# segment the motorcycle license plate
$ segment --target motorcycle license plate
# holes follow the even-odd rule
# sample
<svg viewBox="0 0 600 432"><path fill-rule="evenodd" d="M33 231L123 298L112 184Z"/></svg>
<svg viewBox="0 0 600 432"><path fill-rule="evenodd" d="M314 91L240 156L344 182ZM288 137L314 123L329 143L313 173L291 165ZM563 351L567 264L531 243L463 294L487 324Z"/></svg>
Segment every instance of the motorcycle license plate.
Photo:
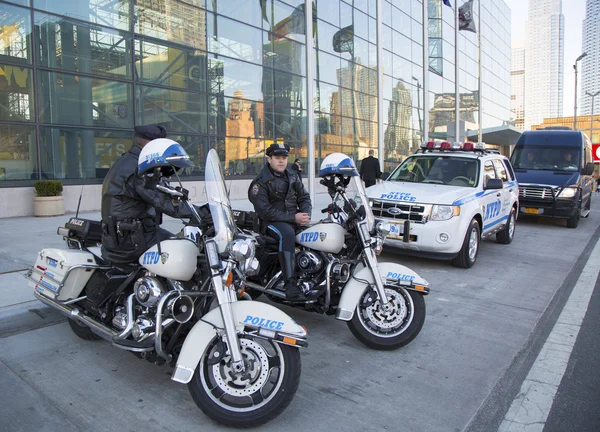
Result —
<svg viewBox="0 0 600 432"><path fill-rule="evenodd" d="M388 238L399 238L403 237L403 233L404 229L403 226L403 222L390 222L390 232L388 236Z"/></svg>
<svg viewBox="0 0 600 432"><path fill-rule="evenodd" d="M525 208L524 211L527 214L535 214L535 215L543 213L542 212L542 210L537 208Z"/></svg>

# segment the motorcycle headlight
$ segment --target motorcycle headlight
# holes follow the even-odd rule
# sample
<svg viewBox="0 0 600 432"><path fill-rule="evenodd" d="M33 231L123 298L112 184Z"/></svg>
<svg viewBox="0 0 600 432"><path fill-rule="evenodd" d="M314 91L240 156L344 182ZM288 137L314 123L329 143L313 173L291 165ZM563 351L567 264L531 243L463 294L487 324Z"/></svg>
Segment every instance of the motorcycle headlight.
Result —
<svg viewBox="0 0 600 432"><path fill-rule="evenodd" d="M228 246L228 252L230 257L238 261L248 260L254 258L255 252L255 245L253 241L249 239L234 239Z"/></svg>
<svg viewBox="0 0 600 432"><path fill-rule="evenodd" d="M569 199L573 198L576 194L577 192L577 188L571 187L566 187L562 189L562 191L558 194L557 198L562 199Z"/></svg>
<svg viewBox="0 0 600 432"><path fill-rule="evenodd" d="M435 205L432 208L430 219L434 221L443 221L451 219L452 217L460 215L460 206Z"/></svg>

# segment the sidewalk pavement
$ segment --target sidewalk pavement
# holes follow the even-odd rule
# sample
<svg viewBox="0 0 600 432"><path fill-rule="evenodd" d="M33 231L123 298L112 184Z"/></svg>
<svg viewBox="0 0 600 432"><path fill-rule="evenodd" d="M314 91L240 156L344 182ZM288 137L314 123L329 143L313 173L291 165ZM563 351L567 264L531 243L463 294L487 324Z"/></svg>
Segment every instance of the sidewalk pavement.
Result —
<svg viewBox="0 0 600 432"><path fill-rule="evenodd" d="M73 214L67 214L63 216L39 218L33 217L24 217L0 219L0 338L5 337L19 330L21 324L15 321L14 316L21 315L37 316L41 321L33 327L41 327L52 324L60 319L59 315L54 316L53 311L36 300L23 275L28 267L34 264L38 251L45 248L66 248L65 242L62 237L56 234L57 227L62 226ZM324 218L320 211L330 203L329 194L317 194L313 205L312 220L317 221ZM182 221L165 216L162 227L176 233L182 228ZM232 200L231 204L233 209L242 210L253 210L252 204L247 200ZM87 219L100 220L100 212L86 212L79 215ZM2 323L7 315L13 316L11 327L6 329Z"/></svg>

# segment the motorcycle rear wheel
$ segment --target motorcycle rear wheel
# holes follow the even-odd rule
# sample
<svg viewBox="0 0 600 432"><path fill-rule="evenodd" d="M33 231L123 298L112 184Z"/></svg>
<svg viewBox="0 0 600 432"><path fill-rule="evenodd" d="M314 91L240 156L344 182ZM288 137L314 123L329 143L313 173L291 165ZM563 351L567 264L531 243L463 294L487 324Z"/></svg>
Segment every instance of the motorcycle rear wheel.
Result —
<svg viewBox="0 0 600 432"><path fill-rule="evenodd" d="M280 415L291 402L299 385L301 372L301 363L299 349L261 339L255 339L243 336L239 338L246 367L245 376L237 376L232 373L229 350L223 357L220 362L214 365L207 364L206 358L214 358L213 353L218 347L218 337L213 340L199 364L188 386L190 392L197 406L210 418L226 426L246 428L255 427L266 423Z"/></svg>
<svg viewBox="0 0 600 432"><path fill-rule="evenodd" d="M82 324L72 319L68 318L67 320L72 330L76 335L82 339L90 341L97 340L101 337L92 332L90 328L84 324Z"/></svg>
<svg viewBox="0 0 600 432"><path fill-rule="evenodd" d="M404 346L411 342L420 332L424 323L426 312L425 302L422 295L413 291L397 287L384 287L391 307L390 311L384 311L377 296L374 290L368 290L362 295L353 317L347 324L353 335L366 346L378 350L393 350Z"/></svg>

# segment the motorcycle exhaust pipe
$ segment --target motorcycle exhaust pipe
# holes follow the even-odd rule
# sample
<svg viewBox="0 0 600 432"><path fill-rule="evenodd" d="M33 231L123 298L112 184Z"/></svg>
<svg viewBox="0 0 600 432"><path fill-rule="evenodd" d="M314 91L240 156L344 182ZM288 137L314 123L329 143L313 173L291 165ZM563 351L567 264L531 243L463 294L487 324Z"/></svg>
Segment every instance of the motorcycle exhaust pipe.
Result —
<svg viewBox="0 0 600 432"><path fill-rule="evenodd" d="M49 298L42 295L34 291L35 297L43 303L52 308L60 312L67 317L87 326L96 334L109 342L113 342L113 338L117 338L118 333L111 330L102 324L91 318L82 314L79 310L68 306L62 305Z"/></svg>
<svg viewBox="0 0 600 432"><path fill-rule="evenodd" d="M278 291L277 290L267 289L258 284L256 284L252 282L246 281L245 285L248 287L267 294L284 299L286 299L286 296L284 292Z"/></svg>

